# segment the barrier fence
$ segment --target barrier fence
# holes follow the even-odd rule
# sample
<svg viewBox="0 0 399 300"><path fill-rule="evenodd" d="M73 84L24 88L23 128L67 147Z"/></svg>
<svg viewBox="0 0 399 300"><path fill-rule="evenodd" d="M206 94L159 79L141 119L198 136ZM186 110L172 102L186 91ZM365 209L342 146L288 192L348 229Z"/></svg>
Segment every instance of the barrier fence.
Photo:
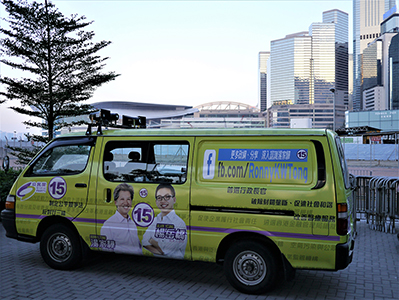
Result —
<svg viewBox="0 0 399 300"><path fill-rule="evenodd" d="M366 218L368 224L371 229L385 232L396 233L395 222L399 220L399 178L393 177L381 177L377 176L373 177L369 176L357 176L353 178L353 183L355 187L352 194L353 198L354 206L353 212L356 219L362 218Z"/></svg>

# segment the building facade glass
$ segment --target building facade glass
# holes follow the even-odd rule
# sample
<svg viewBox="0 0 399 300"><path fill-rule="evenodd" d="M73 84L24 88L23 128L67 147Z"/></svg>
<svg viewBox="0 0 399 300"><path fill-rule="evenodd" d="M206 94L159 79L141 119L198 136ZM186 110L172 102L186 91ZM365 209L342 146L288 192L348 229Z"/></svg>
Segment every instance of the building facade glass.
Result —
<svg viewBox="0 0 399 300"><path fill-rule="evenodd" d="M399 14L397 13L395 13L388 17L389 18L382 23L381 24L381 33L392 32L399 32Z"/></svg>
<svg viewBox="0 0 399 300"><path fill-rule="evenodd" d="M307 105L313 105L311 115L305 116L313 119L313 128L334 128L338 125L343 126L345 105L348 106L348 14L337 9L323 12L323 22L312 23L308 32L302 32L289 35L282 39L272 41L270 55L270 94L271 101L275 107L269 115L274 119L268 123L275 127L289 127L291 117L298 117L294 111L302 108L296 106ZM316 112L315 105L326 106ZM292 109L285 105L296 105ZM284 107L278 108L279 104Z"/></svg>
<svg viewBox="0 0 399 300"><path fill-rule="evenodd" d="M395 6L395 0L353 0L353 97L352 95L353 103L353 110L363 110L363 86L362 88L363 80L362 67L363 51L367 46L367 44L373 41L373 40L381 35L380 29L380 25L383 20L384 13L386 12Z"/></svg>
<svg viewBox="0 0 399 300"><path fill-rule="evenodd" d="M366 48L363 52L363 89L366 90L376 86L382 86L382 40L376 40Z"/></svg>
<svg viewBox="0 0 399 300"><path fill-rule="evenodd" d="M270 56L270 52L262 51L263 52L259 52L259 83L259 105L260 111L265 111L267 108L267 96L268 92L267 87L267 63L268 59Z"/></svg>
<svg viewBox="0 0 399 300"><path fill-rule="evenodd" d="M392 109L392 100L395 95L392 90L397 87L392 83L397 79L392 69L395 68L395 64L391 64L394 60L391 54L391 58L388 52L395 52L396 47L395 42L392 45L392 40L398 33L398 24L399 14L396 13L396 6L385 14L386 19L380 25L381 31L381 35L368 44L366 48L363 50L362 59L362 110L387 110Z"/></svg>
<svg viewBox="0 0 399 300"><path fill-rule="evenodd" d="M323 23L335 23L335 89L342 92L343 100L346 111L349 107L349 62L349 51L348 44L349 40L348 29L348 15L338 10L332 10L323 12Z"/></svg>
<svg viewBox="0 0 399 300"><path fill-rule="evenodd" d="M334 98L334 94L329 90L335 87L335 23L313 23L310 27L310 32L312 39L313 78L314 86L314 103L329 103L333 104Z"/></svg>
<svg viewBox="0 0 399 300"><path fill-rule="evenodd" d="M384 110L382 111L371 111L355 112L351 112L347 111L345 114L345 127L349 128L353 127L368 126L376 128L382 131L397 131L399 127L399 110Z"/></svg>
<svg viewBox="0 0 399 300"><path fill-rule="evenodd" d="M399 110L399 34L397 34L392 38L389 50L389 58L388 56L389 64L389 93L388 91L389 97L389 106L391 110Z"/></svg>
<svg viewBox="0 0 399 300"><path fill-rule="evenodd" d="M270 68L270 92L271 102L281 102L295 104L306 104L313 100L313 96L310 91L311 87L311 38L307 32L302 32L289 35L282 39L271 41Z"/></svg>

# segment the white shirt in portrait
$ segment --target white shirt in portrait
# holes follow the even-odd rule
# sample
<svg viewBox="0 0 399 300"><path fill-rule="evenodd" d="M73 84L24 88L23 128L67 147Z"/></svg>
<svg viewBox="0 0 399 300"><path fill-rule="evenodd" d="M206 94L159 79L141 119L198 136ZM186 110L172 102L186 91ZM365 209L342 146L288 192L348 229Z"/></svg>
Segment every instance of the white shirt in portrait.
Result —
<svg viewBox="0 0 399 300"><path fill-rule="evenodd" d="M114 241L115 243L115 247L113 250L118 253L138 254L142 254L141 245L138 236L137 232L137 228L135 224L132 219L128 215L128 218L124 218L117 210L115 214L105 221L101 229L101 235L106 236L107 240Z"/></svg>
<svg viewBox="0 0 399 300"><path fill-rule="evenodd" d="M183 260L187 243L187 228L185 223L173 210L170 212L166 216L162 217L162 213L159 213L152 224L148 228L144 234L142 242L143 246L147 246L151 245L150 240L151 238L157 242L159 246L163 251L164 255L153 255L161 257L164 256Z"/></svg>

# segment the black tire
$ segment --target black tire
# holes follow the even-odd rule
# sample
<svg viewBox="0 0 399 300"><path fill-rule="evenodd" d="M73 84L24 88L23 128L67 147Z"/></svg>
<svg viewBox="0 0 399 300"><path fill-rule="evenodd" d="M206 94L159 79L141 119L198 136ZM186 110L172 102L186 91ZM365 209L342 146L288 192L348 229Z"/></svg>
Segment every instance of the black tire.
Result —
<svg viewBox="0 0 399 300"><path fill-rule="evenodd" d="M51 267L55 269L68 270L76 268L82 262L82 250L79 237L72 229L62 224L55 224L46 229L41 238L40 245L40 250L43 260Z"/></svg>
<svg viewBox="0 0 399 300"><path fill-rule="evenodd" d="M251 294L262 294L270 290L275 287L276 281L280 278L279 276L277 259L273 253L266 246L254 241L242 241L242 242L232 245L225 255L224 266L224 271L227 279L232 286L242 293Z"/></svg>

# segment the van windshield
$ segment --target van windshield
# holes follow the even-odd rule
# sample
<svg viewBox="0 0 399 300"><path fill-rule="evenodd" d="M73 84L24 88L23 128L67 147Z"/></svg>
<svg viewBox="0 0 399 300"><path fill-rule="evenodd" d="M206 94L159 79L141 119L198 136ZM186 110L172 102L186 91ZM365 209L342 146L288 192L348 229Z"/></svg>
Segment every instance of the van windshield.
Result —
<svg viewBox="0 0 399 300"><path fill-rule="evenodd" d="M90 155L91 147L90 145L62 145L50 149L42 154L35 162L32 166L31 170L30 175L41 175L45 176L56 175L60 175L77 174L83 172L86 167L89 156Z"/></svg>
<svg viewBox="0 0 399 300"><path fill-rule="evenodd" d="M348 190L351 186L350 185L349 171L348 170L347 163L345 157L344 152L340 138L337 136L335 139L339 157L341 168L343 175L345 186Z"/></svg>

